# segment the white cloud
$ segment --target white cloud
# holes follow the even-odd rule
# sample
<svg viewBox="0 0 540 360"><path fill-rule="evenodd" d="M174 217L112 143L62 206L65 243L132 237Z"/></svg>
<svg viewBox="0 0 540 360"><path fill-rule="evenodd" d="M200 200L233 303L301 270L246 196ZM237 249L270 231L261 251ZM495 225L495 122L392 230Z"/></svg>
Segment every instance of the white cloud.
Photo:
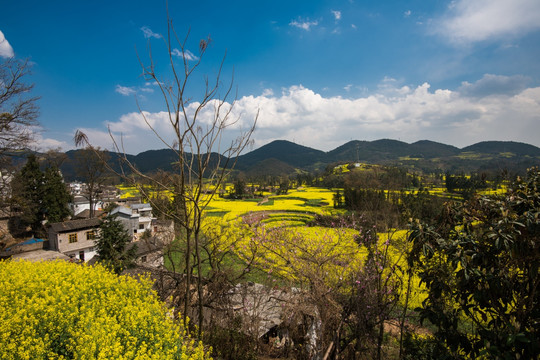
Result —
<svg viewBox="0 0 540 360"><path fill-rule="evenodd" d="M36 139L36 143L40 151L46 151L52 149L61 149L62 151L66 151L73 147L72 146L72 145L67 143L67 142L54 139L50 138L38 138L40 139Z"/></svg>
<svg viewBox="0 0 540 360"><path fill-rule="evenodd" d="M194 55L191 51L187 50L183 50L185 51L183 52L176 48L174 48L171 53L175 56L182 57L189 61L195 61L199 59L198 57Z"/></svg>
<svg viewBox="0 0 540 360"><path fill-rule="evenodd" d="M53 149L59 149L62 151L66 151L74 147L71 139L71 145L69 141L46 137L48 131L41 126L34 126L29 129L33 136L33 140L31 143L30 148L40 151L44 152ZM65 138L70 139L74 136L64 136L67 134L61 134Z"/></svg>
<svg viewBox="0 0 540 360"><path fill-rule="evenodd" d="M442 35L454 43L461 44L519 36L540 29L540 1L536 0L458 0L452 2L446 15L432 23L434 32Z"/></svg>
<svg viewBox="0 0 540 360"><path fill-rule="evenodd" d="M153 93L154 91L154 89L152 88L147 87L143 87L139 89L141 90L140 91L147 93Z"/></svg>
<svg viewBox="0 0 540 360"><path fill-rule="evenodd" d="M336 21L340 20L342 15L341 12L342 11L335 10L331 10L331 12L333 15Z"/></svg>
<svg viewBox="0 0 540 360"><path fill-rule="evenodd" d="M116 85L115 92L116 92L124 96L128 96L136 94L136 89L132 87L127 87L119 85Z"/></svg>
<svg viewBox="0 0 540 360"><path fill-rule="evenodd" d="M273 90L268 88L263 90L262 96L267 97L272 97L274 94Z"/></svg>
<svg viewBox="0 0 540 360"><path fill-rule="evenodd" d="M318 21L309 21L309 19L304 21L303 21L299 19L298 21L294 20L289 23L289 25L295 27L308 31L312 28L310 27L316 26L318 25Z"/></svg>
<svg viewBox="0 0 540 360"><path fill-rule="evenodd" d="M294 140L300 144L327 151L335 148L352 139L371 140L390 138L410 142L426 139L462 147L484 140L510 140L527 142L539 147L540 141L537 135L540 131L540 87L524 88L518 77L498 77L494 75L487 75L478 81L464 84L459 90L434 89L427 83L415 86L401 86L393 78L385 78L375 93L352 98L326 97L300 85L283 89L279 95L265 90L260 96L244 96L236 101L231 117L239 121L226 130L222 144L227 144L235 138L241 130L248 128L260 109L260 112L254 137L257 147L274 140L281 139ZM151 131L140 113L129 113L107 124L117 139L122 139L128 153L135 154L148 149L157 149L166 147ZM169 142L174 141L167 112L144 112L148 123ZM214 106L208 106L198 115L203 128L213 120ZM110 148L109 136L103 137L103 131L94 129L90 137L103 147ZM484 91L488 84L500 84L492 92ZM191 115L198 104L193 102L188 110Z"/></svg>
<svg viewBox="0 0 540 360"><path fill-rule="evenodd" d="M527 86L531 79L522 75L508 76L485 74L482 79L479 80L474 83L463 82L461 87L459 88L459 92L464 95L478 97L483 97L491 95L514 95L524 90Z"/></svg>
<svg viewBox="0 0 540 360"><path fill-rule="evenodd" d="M159 34L153 32L149 27L145 26L144 26L139 29L143 32L145 38L159 38L163 37Z"/></svg>
<svg viewBox="0 0 540 360"><path fill-rule="evenodd" d="M12 47L7 40L1 30L0 32L0 57L7 58L11 58L14 56L14 52Z"/></svg>

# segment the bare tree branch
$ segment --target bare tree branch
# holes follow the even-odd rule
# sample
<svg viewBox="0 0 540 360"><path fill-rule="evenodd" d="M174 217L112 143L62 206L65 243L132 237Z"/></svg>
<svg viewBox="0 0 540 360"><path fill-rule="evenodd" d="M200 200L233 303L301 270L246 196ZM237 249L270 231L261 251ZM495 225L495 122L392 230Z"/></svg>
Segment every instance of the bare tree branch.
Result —
<svg viewBox="0 0 540 360"><path fill-rule="evenodd" d="M137 55L145 80L154 82L159 89L167 114L170 132L160 133L137 102L138 109L149 129L165 147L173 151L176 157L174 164L175 173L171 174L162 173L158 176L151 176L140 171L127 157L124 150L122 138L118 139L109 131L115 151L121 154L122 167L115 173L129 183L135 185L155 209L174 221L177 235L177 242L183 246L170 246L166 257L170 260L174 271L183 271L185 280L184 285L183 314L185 322L193 305L192 282L196 285L198 325L200 331L203 320L203 294L201 248L206 245L201 243L203 216L205 209L229 174L238 157L251 143L251 137L255 129L258 113L253 120L251 125L234 140L222 147L222 139L225 131L238 122L240 118L232 118L236 97L232 100L234 79L233 75L220 96L222 77L226 56L222 58L217 71L210 83L208 76L204 76L204 93L197 102L189 90L211 42L210 36L199 41L198 57L194 58L193 54L188 50L189 30L184 38L179 37L174 28L172 20L168 15L167 22L167 35L163 37L167 53L171 80L166 80L157 73L150 41L148 45L149 60L147 64ZM167 202L168 209L163 209L165 205L143 186L142 183L151 184L151 189L172 194L172 201ZM91 146L85 133L77 132L74 140L77 145ZM174 251L183 252L183 269L177 266ZM202 117L207 115L210 106L212 117L208 123L204 123ZM169 140L171 134L173 139Z"/></svg>
<svg viewBox="0 0 540 360"><path fill-rule="evenodd" d="M33 127L38 125L37 118L39 113L37 103L38 97L29 96L34 84L25 83L26 78L30 73L30 66L28 60L23 61L12 58L3 60L0 64L0 156L4 156L11 151L27 148L33 139L34 131Z"/></svg>

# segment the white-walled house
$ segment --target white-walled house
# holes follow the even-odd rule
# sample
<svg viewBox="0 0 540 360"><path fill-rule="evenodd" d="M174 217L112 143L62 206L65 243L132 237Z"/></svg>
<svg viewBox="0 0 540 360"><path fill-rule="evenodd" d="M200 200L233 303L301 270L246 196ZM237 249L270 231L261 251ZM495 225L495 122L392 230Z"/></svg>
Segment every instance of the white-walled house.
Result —
<svg viewBox="0 0 540 360"><path fill-rule="evenodd" d="M73 196L80 195L82 190L82 184L80 183L74 182L76 183L71 183L69 184L70 192Z"/></svg>
<svg viewBox="0 0 540 360"><path fill-rule="evenodd" d="M77 215L84 211L85 210L89 210L90 208L90 203L88 199L84 197L79 195L80 196L74 196L73 202L69 204L70 208L72 211L73 215ZM103 209L104 205L104 201L97 199L95 199L93 205L94 211L101 210Z"/></svg>
<svg viewBox="0 0 540 360"><path fill-rule="evenodd" d="M121 206L116 207L110 214L116 217L122 224L127 233L131 235L133 242L138 242L137 263L142 266L149 266L154 267L163 266L163 246L171 242L174 237L174 226L172 221L159 221L152 217L152 209L150 204L134 204L129 207ZM99 233L100 218L73 220L51 224L48 231L50 248L77 260L84 261L91 261L97 254L95 243ZM143 241L140 240L145 231L149 231L151 236Z"/></svg>
<svg viewBox="0 0 540 360"><path fill-rule="evenodd" d="M95 244L95 240L98 235L101 219L97 218L74 220L51 224L48 231L50 249L58 251L74 259L82 261L89 261L96 255Z"/></svg>
<svg viewBox="0 0 540 360"><path fill-rule="evenodd" d="M147 230L153 232L152 221L156 219L152 215L152 209L151 205L146 203L147 204L134 204L127 206L119 206L111 211L111 215L115 215L117 219L121 222L128 233L132 235L134 241L138 241L140 236Z"/></svg>

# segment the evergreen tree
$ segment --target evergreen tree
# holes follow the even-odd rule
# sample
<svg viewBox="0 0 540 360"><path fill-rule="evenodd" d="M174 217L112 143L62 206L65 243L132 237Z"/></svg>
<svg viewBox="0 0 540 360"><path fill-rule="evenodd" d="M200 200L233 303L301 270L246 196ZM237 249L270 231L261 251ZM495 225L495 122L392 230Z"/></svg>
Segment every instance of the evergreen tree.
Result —
<svg viewBox="0 0 540 360"><path fill-rule="evenodd" d="M100 223L100 231L96 243L97 252L100 260L99 261L103 263L113 271L118 274L127 268L133 266L137 251L137 247L134 243L132 246L130 236L125 229L120 221L119 221L113 216L109 215Z"/></svg>
<svg viewBox="0 0 540 360"><path fill-rule="evenodd" d="M68 204L72 199L64 183L61 175L56 165L52 165L47 168L45 172L41 171L37 157L33 154L28 156L27 162L21 170L16 175L12 184L12 207L15 211L9 220L10 231L17 237L22 237L31 235L36 236L45 236L43 222L46 220L50 222L60 222L67 218L70 214Z"/></svg>
<svg viewBox="0 0 540 360"><path fill-rule="evenodd" d="M37 158L34 154L29 155L26 163L19 173L17 173L14 179L12 188L13 194L12 200L15 208L19 210L17 216L10 219L10 227L13 232L18 235L23 235L28 226L34 235L41 235L43 229L42 224L44 217L43 205L44 189L43 183L44 181L44 173L40 170Z"/></svg>
<svg viewBox="0 0 540 360"><path fill-rule="evenodd" d="M60 222L67 218L71 212L67 204L72 201L72 197L63 181L62 177L57 167L54 165L47 168L44 175L43 207L46 217L49 222Z"/></svg>

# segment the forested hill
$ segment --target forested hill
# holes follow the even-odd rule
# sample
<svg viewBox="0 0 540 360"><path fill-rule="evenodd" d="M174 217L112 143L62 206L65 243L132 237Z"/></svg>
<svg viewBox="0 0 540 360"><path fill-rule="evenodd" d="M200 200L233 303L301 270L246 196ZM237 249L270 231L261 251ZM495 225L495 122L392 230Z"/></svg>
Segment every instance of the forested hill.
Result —
<svg viewBox="0 0 540 360"><path fill-rule="evenodd" d="M276 140L239 157L235 169L254 176L269 175L290 175L301 170L310 171L323 170L330 165L341 163L351 163L358 162L401 166L427 172L452 172L501 171L505 170L520 173L533 166L540 166L540 148L524 143L505 141L485 141L461 149L453 146L427 140L419 141L411 144L391 139L383 139L374 141L351 141L327 152L300 145L284 140ZM177 159L173 151L167 149L146 151L135 155L127 155L128 159L140 170L146 173L154 172L159 170L172 171ZM66 152L67 159L60 168L68 181L76 178L75 165L79 149ZM108 153L110 162L113 167L118 168L120 154ZM217 160L219 155L213 154L213 161Z"/></svg>
<svg viewBox="0 0 540 360"><path fill-rule="evenodd" d="M428 172L439 171L461 172L484 171L499 171L506 170L514 172L523 172L530 166L540 166L540 148L527 144L515 142L491 141L483 142L460 149L456 147L427 140L423 140L410 144L401 141L386 139L373 141L351 141L328 152L321 151L282 140L273 142L242 156L238 159L237 170L253 172L255 168L259 174L265 169L267 173L274 173L264 161L271 158L280 160L280 166L284 163L297 169L312 170L321 170L330 165L340 163L351 163L358 162L402 166Z"/></svg>

